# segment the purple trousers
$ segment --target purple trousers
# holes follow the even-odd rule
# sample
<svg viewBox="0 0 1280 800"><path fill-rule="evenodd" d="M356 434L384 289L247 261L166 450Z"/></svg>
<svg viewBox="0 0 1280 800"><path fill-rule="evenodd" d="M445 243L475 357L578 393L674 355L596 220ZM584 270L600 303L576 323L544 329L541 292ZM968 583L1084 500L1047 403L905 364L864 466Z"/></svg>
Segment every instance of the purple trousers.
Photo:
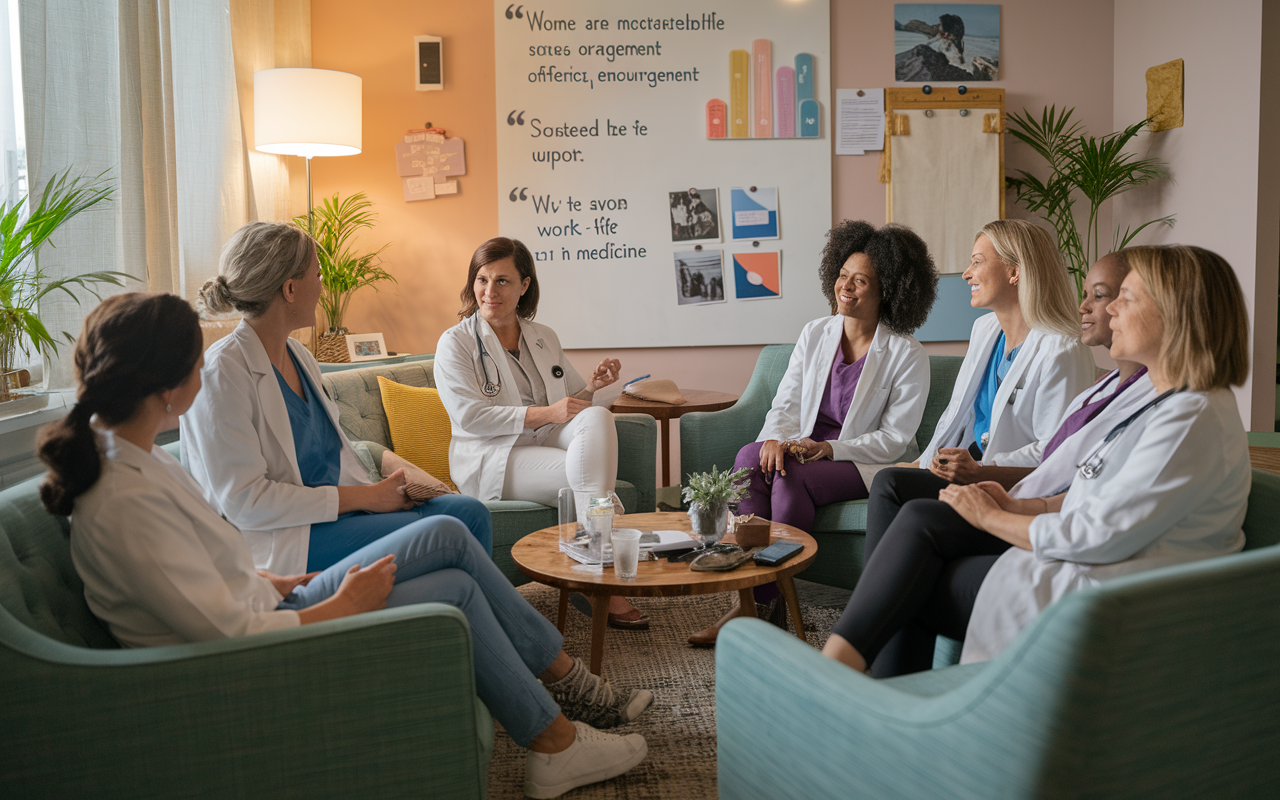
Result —
<svg viewBox="0 0 1280 800"><path fill-rule="evenodd" d="M760 452L763 442L754 442L742 447L735 460L734 471L745 468L750 470L748 492L739 505L738 514L743 515L753 513L759 517L793 526L811 533L817 505L868 498L868 492L860 473L853 462L824 460L801 464L789 455L784 456L785 476L778 472L767 474L760 468ZM779 594L774 583L756 587L754 594L758 602L767 603Z"/></svg>

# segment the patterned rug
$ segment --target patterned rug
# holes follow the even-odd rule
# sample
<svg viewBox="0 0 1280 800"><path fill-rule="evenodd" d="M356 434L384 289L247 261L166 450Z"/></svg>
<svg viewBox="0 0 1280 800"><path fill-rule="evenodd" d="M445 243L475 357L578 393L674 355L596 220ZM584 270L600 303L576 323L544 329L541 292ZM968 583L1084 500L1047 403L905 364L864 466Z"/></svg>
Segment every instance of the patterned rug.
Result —
<svg viewBox="0 0 1280 800"><path fill-rule="evenodd" d="M637 598L632 602L648 614L652 621L649 631L625 631L610 629L606 637L603 674L618 687L649 687L656 695L655 705L631 725L616 730L644 734L650 751L645 761L622 777L578 789L564 796L577 800L596 798L612 800L637 800L717 798L717 783L714 649L690 647L686 636L715 622L729 608L731 594L674 598ZM843 608L849 593L797 580L808 641L820 649ZM514 744L499 724L489 774L489 798L523 798L525 751ZM566 626L565 649L571 655L589 659L590 619L570 607ZM519 588L523 596L554 622L558 590L532 583Z"/></svg>

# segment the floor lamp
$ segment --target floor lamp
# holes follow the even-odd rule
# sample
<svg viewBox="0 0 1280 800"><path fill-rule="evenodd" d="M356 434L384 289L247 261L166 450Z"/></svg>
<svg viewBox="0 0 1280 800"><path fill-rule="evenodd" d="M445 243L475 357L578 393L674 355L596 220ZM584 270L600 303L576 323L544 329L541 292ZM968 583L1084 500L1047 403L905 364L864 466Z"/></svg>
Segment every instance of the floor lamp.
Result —
<svg viewBox="0 0 1280 800"><path fill-rule="evenodd" d="M339 71L305 68L277 68L254 73L254 138L256 150L272 154L301 156L306 159L308 211L308 228L314 229L311 160L317 156L342 156L359 154L362 150L362 79L356 75Z"/></svg>

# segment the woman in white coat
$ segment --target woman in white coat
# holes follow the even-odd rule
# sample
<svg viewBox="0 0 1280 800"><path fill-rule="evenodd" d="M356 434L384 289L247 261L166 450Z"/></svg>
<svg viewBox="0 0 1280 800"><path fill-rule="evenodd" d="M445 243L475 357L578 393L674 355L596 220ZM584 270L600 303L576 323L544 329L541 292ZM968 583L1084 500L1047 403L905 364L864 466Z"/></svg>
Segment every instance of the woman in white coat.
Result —
<svg viewBox="0 0 1280 800"><path fill-rule="evenodd" d="M643 759L648 749L641 735L616 736L599 732L582 719L603 726L627 721L653 701L650 692L619 693L561 650L561 634L512 587L460 521L448 517L418 520L317 574L282 576L256 570L242 535L203 500L201 489L174 458L153 444L157 432L171 428L200 394L202 337L196 313L177 296L130 293L109 297L88 316L74 356L80 384L77 403L66 418L43 429L38 451L51 470L40 491L49 512L71 515L70 550L89 606L125 647L142 647L252 635L379 609L425 602L444 602L462 609L472 632L477 694L518 744L528 748L525 791L533 797L554 797L574 787L622 774Z"/></svg>
<svg viewBox="0 0 1280 800"><path fill-rule="evenodd" d="M246 316L231 334L209 347L203 377L205 388L181 423L182 457L188 468L205 490L207 500L243 532L259 568L288 574L323 570L379 538L420 519L435 516L458 518L469 528L486 551L491 551L491 520L487 509L476 499L451 493L416 506L401 491L408 473L419 483L440 483L389 450L382 459L383 481L372 482L338 423L338 409L322 388L318 362L289 332L313 324L322 286L314 241L296 226L255 221L237 231L222 249L218 276L200 288L201 304L215 313L237 310Z"/></svg>
<svg viewBox="0 0 1280 800"><path fill-rule="evenodd" d="M440 336L435 357L435 382L451 422L450 473L461 491L484 500L523 500L556 507L561 488L573 489L580 512L589 498L612 495L616 482L618 446L613 417L607 408L591 406L593 394L617 381L621 362L610 358L602 360L587 382L579 375L566 356L553 329L534 322L540 292L532 254L520 241L499 237L487 241L474 252L461 298L460 322ZM643 630L650 620L622 597L610 599L609 625Z"/></svg>
<svg viewBox="0 0 1280 800"><path fill-rule="evenodd" d="M818 270L820 284L834 314L808 323L802 331L757 440L740 449L733 469L749 469L749 487L738 511L811 531L817 505L865 498L876 467L916 454L915 438L929 390L930 370L926 351L910 334L925 321L936 297L938 275L924 241L907 227L892 224L878 230L864 221L846 220L830 230ZM714 645L720 626L741 612L735 598L734 606L714 625L689 637L694 645ZM777 591L772 585L756 590L757 602L776 601Z"/></svg>
<svg viewBox="0 0 1280 800"><path fill-rule="evenodd" d="M1244 546L1243 523L1250 485L1247 440L1231 387L1243 384L1248 374L1247 312L1240 287L1228 263L1200 247L1133 247L1125 252L1131 269L1116 300L1110 304L1113 357L1144 365L1157 395L1117 422L1086 452L1072 454L1068 461L1079 460L1064 493L1038 497L1008 493L995 481L945 487L940 496L966 523L946 532L892 531L872 558L881 580L859 584L824 653L862 671L895 632L922 613L951 618L949 625L968 628L962 661L977 661L995 656L1049 604L1066 594L1117 575L1236 552ZM968 608L938 590L966 569L979 584L976 599ZM987 554L993 541L1007 548L995 561L967 557ZM1041 469L1059 458L1056 450Z"/></svg>
<svg viewBox="0 0 1280 800"><path fill-rule="evenodd" d="M1024 220L1000 220L987 224L977 236L964 278L971 286L971 306L994 311L977 319L948 405L940 417L933 436L915 463L877 473L868 498L866 553L868 560L902 505L914 498L936 499L940 490L950 484L994 479L1009 487L1040 463L1044 446L1057 429L1069 402L1095 381L1095 364L1090 350L1082 343L1071 283L1049 233Z"/></svg>

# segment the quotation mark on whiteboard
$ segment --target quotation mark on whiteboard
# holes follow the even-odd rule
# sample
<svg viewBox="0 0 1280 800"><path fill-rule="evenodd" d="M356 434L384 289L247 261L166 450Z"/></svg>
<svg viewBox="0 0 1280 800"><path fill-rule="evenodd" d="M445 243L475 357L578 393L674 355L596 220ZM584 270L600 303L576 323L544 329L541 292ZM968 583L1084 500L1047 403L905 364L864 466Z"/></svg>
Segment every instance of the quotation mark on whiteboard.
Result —
<svg viewBox="0 0 1280 800"><path fill-rule="evenodd" d="M525 112L521 110L517 118L514 110L508 115L507 121L508 125L524 125L524 121L523 117Z"/></svg>
<svg viewBox="0 0 1280 800"><path fill-rule="evenodd" d="M523 7L522 5L515 7L514 15L512 10L514 3L506 9L505 15L507 19L520 18L524 18L521 10Z"/></svg>
<svg viewBox="0 0 1280 800"><path fill-rule="evenodd" d="M524 201L528 199L527 194L527 187L520 188L520 186L512 189L509 195L509 200L514 203L518 200ZM519 193L517 197L517 189Z"/></svg>

